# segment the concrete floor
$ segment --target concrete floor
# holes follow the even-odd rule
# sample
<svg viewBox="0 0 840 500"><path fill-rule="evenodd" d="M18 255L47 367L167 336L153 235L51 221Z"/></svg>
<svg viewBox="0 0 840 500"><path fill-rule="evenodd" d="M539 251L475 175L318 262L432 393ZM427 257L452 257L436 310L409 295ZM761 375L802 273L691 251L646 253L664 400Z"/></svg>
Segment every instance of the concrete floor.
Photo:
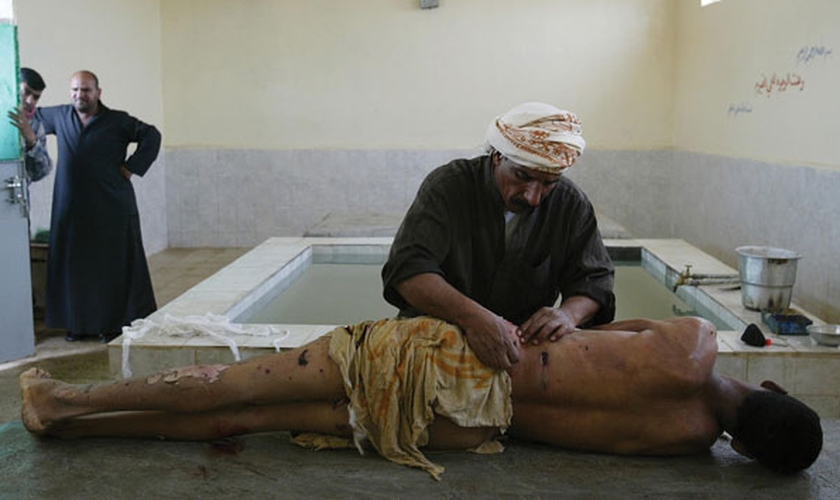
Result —
<svg viewBox="0 0 840 500"><path fill-rule="evenodd" d="M424 472L390 463L371 452L362 457L352 450L312 452L290 444L286 433L255 435L212 443L185 443L104 439L77 441L40 440L30 436L19 423L18 373L33 365L44 367L58 378L90 383L109 377L105 347L97 342L65 343L62 332L38 329L36 358L0 366L0 500L39 499L67 499L252 498L411 498L522 497L601 498L840 499L840 419L823 419L825 441L822 455L809 470L789 477L778 476L733 452L722 439L708 453L689 457L659 458L618 457L569 451L526 443L508 442L506 452L496 455L478 455L464 452L430 453L430 459L447 467L441 482L435 482ZM149 258L158 302L162 305L243 253L245 249L171 249Z"/></svg>

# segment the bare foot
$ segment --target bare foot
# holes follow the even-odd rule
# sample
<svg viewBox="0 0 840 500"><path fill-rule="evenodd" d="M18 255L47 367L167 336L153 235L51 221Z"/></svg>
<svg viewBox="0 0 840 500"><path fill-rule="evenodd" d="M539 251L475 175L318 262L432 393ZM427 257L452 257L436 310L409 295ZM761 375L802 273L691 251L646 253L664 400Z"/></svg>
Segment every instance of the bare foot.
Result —
<svg viewBox="0 0 840 500"><path fill-rule="evenodd" d="M52 387L55 383L48 372L37 368L32 368L20 374L19 381L22 399L21 415L24 425L29 432L38 435L43 435L48 433L51 423L49 416L49 412L46 408Z"/></svg>

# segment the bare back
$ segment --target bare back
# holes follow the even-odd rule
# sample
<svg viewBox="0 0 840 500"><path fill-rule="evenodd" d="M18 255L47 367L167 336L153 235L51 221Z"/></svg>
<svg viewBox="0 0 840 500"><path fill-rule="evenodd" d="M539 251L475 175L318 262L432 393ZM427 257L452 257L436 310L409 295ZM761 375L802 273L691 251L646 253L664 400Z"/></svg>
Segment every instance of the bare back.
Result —
<svg viewBox="0 0 840 500"><path fill-rule="evenodd" d="M683 454L707 449L722 431L709 401L709 389L717 350L716 331L711 323L698 318L678 318L664 321L634 320L607 325L597 330L578 331L556 342L522 346L520 362L509 371L513 381L514 416L510 434L517 437L573 448L630 454Z"/></svg>

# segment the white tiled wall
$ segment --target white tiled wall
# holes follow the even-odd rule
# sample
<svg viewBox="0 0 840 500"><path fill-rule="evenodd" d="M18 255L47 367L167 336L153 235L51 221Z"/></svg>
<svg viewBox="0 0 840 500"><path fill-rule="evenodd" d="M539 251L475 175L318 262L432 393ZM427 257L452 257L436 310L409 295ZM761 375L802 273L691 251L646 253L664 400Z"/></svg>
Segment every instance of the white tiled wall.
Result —
<svg viewBox="0 0 840 500"><path fill-rule="evenodd" d="M737 270L736 246L759 245L780 247L798 251L804 256L798 266L793 300L826 321L840 323L840 268L837 264L837 250L840 246L840 226L837 222L840 206L840 171L807 165L785 165L677 151L642 152L630 151L588 151L570 175L585 191L599 210L623 226L636 238L681 238Z"/></svg>
<svg viewBox="0 0 840 500"><path fill-rule="evenodd" d="M637 238L681 238L737 269L736 247L747 244L785 247L802 253L792 299L826 321L840 322L840 267L836 263L836 249L840 247L840 227L835 220L840 208L840 172L808 166L782 165L676 151L606 151L588 150L568 175L580 185L603 214L615 220ZM169 247L224 246L253 246L272 236L299 236L332 212L404 212L427 172L451 159L476 155L479 150L415 151L300 150L274 151L178 149L166 151L166 192ZM153 217L148 206L143 209L143 218Z"/></svg>
<svg viewBox="0 0 840 500"><path fill-rule="evenodd" d="M401 212L406 210L426 174L434 168L454 158L474 155L477 151L401 151L308 150L276 151L179 149L167 151L167 194L170 247L220 246L254 246L272 236L299 236L332 212L364 211L373 212Z"/></svg>

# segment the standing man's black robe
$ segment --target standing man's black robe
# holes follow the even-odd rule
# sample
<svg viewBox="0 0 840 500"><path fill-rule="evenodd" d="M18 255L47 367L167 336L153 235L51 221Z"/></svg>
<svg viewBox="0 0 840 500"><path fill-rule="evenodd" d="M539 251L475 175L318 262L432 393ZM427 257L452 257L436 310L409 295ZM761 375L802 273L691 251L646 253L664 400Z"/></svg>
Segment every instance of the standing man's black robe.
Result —
<svg viewBox="0 0 840 500"><path fill-rule="evenodd" d="M59 153L52 205L45 323L47 327L67 329L77 335L113 334L136 318L145 317L157 309L142 242L139 216L132 182L121 175L119 167L122 163L133 173L142 176L156 159L161 143L161 136L157 129L123 112L107 108L100 102L100 112L83 126L72 105L39 108L38 114L47 134L57 135ZM137 142L137 150L126 160L128 145Z"/></svg>

